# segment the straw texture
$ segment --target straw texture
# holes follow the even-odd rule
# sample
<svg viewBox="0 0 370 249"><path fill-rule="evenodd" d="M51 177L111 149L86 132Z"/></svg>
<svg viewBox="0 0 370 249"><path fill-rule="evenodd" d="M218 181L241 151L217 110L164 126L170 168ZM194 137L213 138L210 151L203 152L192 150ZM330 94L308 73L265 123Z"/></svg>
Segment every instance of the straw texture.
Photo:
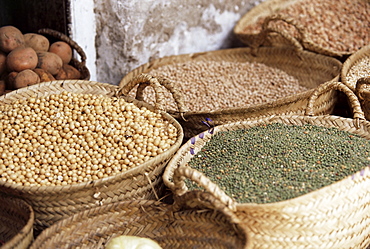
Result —
<svg viewBox="0 0 370 249"><path fill-rule="evenodd" d="M184 130L185 137L189 138L209 128L202 123L207 118L212 119L215 125L251 118L255 118L277 114L287 114L291 113L304 114L308 99L317 86L327 81L338 80L342 64L339 60L326 56L316 54L306 51L298 51L292 48L282 48L262 47L257 49L245 48L234 48L201 53L187 54L165 57L149 62L135 69L122 78L119 84L120 90L122 93L126 94L133 88L133 84L138 84L141 82L137 78L145 74L150 74L150 71L165 65L191 61L217 61L240 62L253 62L262 63L270 67L278 68L293 76L299 80L301 85L312 89L301 93L265 103L266 104L244 106L239 108L230 108L199 112L191 111L187 111L186 105L183 101L183 97L187 93L181 91L168 80L159 77L158 80L167 90L171 92L178 105L178 110L165 110L179 121ZM336 91L330 91L321 95L315 103L315 110L316 114L327 114L332 113L337 99ZM142 101L142 96L138 99Z"/></svg>
<svg viewBox="0 0 370 249"><path fill-rule="evenodd" d="M3 249L26 249L30 246L33 241L33 231L34 213L32 207L24 201L18 198L11 197L6 195L0 194L0 240L1 240L0 247Z"/></svg>
<svg viewBox="0 0 370 249"><path fill-rule="evenodd" d="M73 52L77 52L80 57L80 61L76 58L72 57L70 64L76 68L81 74L80 80L89 80L90 78L90 73L87 67L86 66L86 55L84 51L76 42L66 35L55 30L54 30L46 28L38 30L38 34L50 36L57 39L61 41L63 41L70 45L73 51Z"/></svg>
<svg viewBox="0 0 370 249"><path fill-rule="evenodd" d="M369 200L370 192L370 167L366 168L333 184L301 196L284 201L266 204L246 203L237 203L222 190L204 174L187 166L187 162L209 141L213 134L222 131L233 130L253 127L260 124L277 123L292 125L299 125L310 124L325 127L333 127L359 135L364 138L370 139L370 123L364 119L363 113L358 102L352 105L355 119L345 118L332 115L315 116L303 115L279 115L262 118L258 120L236 122L214 127L213 133L204 132L194 137L182 146L170 161L163 176L164 182L173 192L175 200L191 207L206 207L221 210L244 228L248 238L247 248L365 248L370 242L370 218L368 214L370 210ZM185 183L184 179L189 179L202 187L205 191L189 191ZM327 83L338 89L344 86L338 83ZM356 100L354 93L347 89L351 99ZM325 86L319 89L325 92ZM314 94L310 102L315 100ZM313 113L308 109L307 114Z"/></svg>
<svg viewBox="0 0 370 249"><path fill-rule="evenodd" d="M367 45L354 53L345 60L342 67L340 77L340 81L347 86L353 91L355 92L358 97L360 101L367 120L370 120L370 102L369 104L370 96L370 92L368 87L367 87L370 83L369 74L367 74L367 78L365 72L369 71L370 65L370 45ZM366 69L355 66L363 60L368 60L368 68ZM357 80L352 79L348 77L354 77L357 73ZM352 76L350 76L350 73L353 69L357 72L353 72ZM357 70L353 68L358 67Z"/></svg>
<svg viewBox="0 0 370 249"><path fill-rule="evenodd" d="M108 203L132 199L153 199L160 198L163 187L161 175L168 160L175 153L182 143L183 137L183 132L181 127L173 117L164 112L159 110L148 104L129 97L122 96L126 101L131 102L140 107L144 106L153 111L160 111L163 118L173 124L178 129L178 136L174 145L164 152L139 166L133 168L116 175L90 182L76 184L63 186L24 186L8 183L0 180L0 192L8 193L15 196L19 196L31 204L35 212L35 230L40 231L57 221L85 209ZM17 99L31 97L43 96L68 91L76 93L80 93L99 94L109 96L115 96L117 92L117 86L106 83L102 83L90 81L74 80L66 80L64 81L57 81L47 82L14 91L0 97L0 102L5 103L11 103Z"/></svg>
<svg viewBox="0 0 370 249"><path fill-rule="evenodd" d="M355 91L357 85L349 81L348 76L349 73L354 66L362 60L367 59L368 59L370 64L370 43L369 45L362 48L354 53L345 60L342 67L340 75L340 81L347 85L351 90Z"/></svg>
<svg viewBox="0 0 370 249"><path fill-rule="evenodd" d="M239 226L232 224L228 218L221 213L210 210L174 210L172 205L150 200L139 200L137 201L128 201L110 204L84 211L57 223L42 232L32 245L30 249L55 248L104 248L111 238L122 235L130 235L149 238L155 240L164 248L211 248L243 248L246 242L246 238L242 230Z"/></svg>
<svg viewBox="0 0 370 249"><path fill-rule="evenodd" d="M253 24L257 23L259 18L267 18L273 15L278 11L282 9L286 8L300 0L269 0L260 3L251 9L244 15L239 20L234 27L233 32L240 41L247 45L251 47L258 47L262 45L267 46L276 46L284 44L289 44L290 35L284 37L284 32L280 33L272 32L276 30L267 30L267 32L261 31L257 31L248 33L244 31L245 27L249 26ZM301 45L298 45L297 48L301 47ZM282 34L283 36L279 36Z"/></svg>

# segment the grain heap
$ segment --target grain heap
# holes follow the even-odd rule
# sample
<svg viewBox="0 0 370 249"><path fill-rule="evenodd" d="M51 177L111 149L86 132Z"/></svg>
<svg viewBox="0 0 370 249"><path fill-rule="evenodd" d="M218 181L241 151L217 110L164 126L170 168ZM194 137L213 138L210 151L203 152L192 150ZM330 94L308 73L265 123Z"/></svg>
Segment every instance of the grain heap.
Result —
<svg viewBox="0 0 370 249"><path fill-rule="evenodd" d="M308 124L301 126L274 123L260 125L247 129L241 129L233 131L224 131L216 133L189 162L189 166L202 172L211 180L219 186L231 197L240 203L270 203L290 199L329 185L350 175L367 166L370 161L370 141L351 133L334 128L327 128ZM187 182L188 188L195 189L194 184Z"/></svg>
<svg viewBox="0 0 370 249"><path fill-rule="evenodd" d="M261 63L253 62L204 61L189 61L189 62L169 64L153 69L147 73L159 78L163 77L173 82L183 95L186 107L191 111L206 111L251 105L263 104L284 97L308 90L308 88L300 85L298 80L284 71ZM149 103L153 103L154 93L152 89L148 88L144 90L144 100ZM177 108L171 94L167 93L168 104L167 108L170 110L177 110ZM131 91L130 95L135 96L135 91Z"/></svg>
<svg viewBox="0 0 370 249"><path fill-rule="evenodd" d="M354 89L356 88L356 84L358 79L364 77L366 77L370 76L370 57L364 57L352 65L348 72L346 76L347 84L353 88Z"/></svg>
<svg viewBox="0 0 370 249"><path fill-rule="evenodd" d="M128 170L145 162L170 148L175 142L177 135L177 129L167 121L162 118L161 114L151 111L144 107L139 107L120 98L113 98L101 95L62 92L61 94L53 94L37 98L33 97L17 100L10 104L0 105L0 180L27 186L32 185L42 186L47 185L68 185L100 179Z"/></svg>
<svg viewBox="0 0 370 249"><path fill-rule="evenodd" d="M288 7L275 11L275 13L283 14L292 17L307 30L306 32L311 40L322 47L336 51L353 53L354 52L370 43L370 34L367 29L370 25L370 2L362 0L342 0L338 1L324 0L316 1L306 0L296 1ZM244 33L257 33L260 31L265 18L260 17L255 23L244 28ZM296 35L296 30L283 23L275 23L276 27L280 30L286 30Z"/></svg>

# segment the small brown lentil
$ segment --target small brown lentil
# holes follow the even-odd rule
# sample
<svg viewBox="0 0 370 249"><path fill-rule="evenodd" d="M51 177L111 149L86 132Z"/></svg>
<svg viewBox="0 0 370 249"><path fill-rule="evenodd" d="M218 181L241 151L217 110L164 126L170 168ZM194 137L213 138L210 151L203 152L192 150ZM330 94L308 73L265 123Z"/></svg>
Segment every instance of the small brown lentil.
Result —
<svg viewBox="0 0 370 249"><path fill-rule="evenodd" d="M288 7L278 10L275 13L285 14L293 18L306 29L310 39L315 43L323 47L342 52L348 52L352 53L365 46L370 43L370 34L368 31L370 24L370 2L366 0L303 0L296 1ZM244 33L255 33L261 30L262 24L266 17L260 17L253 25L245 26ZM281 30L292 32L291 34L296 35L295 29L291 29L287 24L276 22L275 25Z"/></svg>
<svg viewBox="0 0 370 249"><path fill-rule="evenodd" d="M205 61L189 61L189 62L169 64L153 69L147 73L157 77L163 77L168 79L173 82L182 93L186 107L191 111L207 111L235 107L242 107L250 105L262 104L274 100L308 90L308 88L301 86L296 78L277 68L271 67L262 63L252 62ZM147 87L144 91L144 100L149 103L153 103L154 95L154 90ZM166 98L169 99L167 109L176 111L177 108L171 94L167 93ZM131 91L130 95L135 96L136 91Z"/></svg>

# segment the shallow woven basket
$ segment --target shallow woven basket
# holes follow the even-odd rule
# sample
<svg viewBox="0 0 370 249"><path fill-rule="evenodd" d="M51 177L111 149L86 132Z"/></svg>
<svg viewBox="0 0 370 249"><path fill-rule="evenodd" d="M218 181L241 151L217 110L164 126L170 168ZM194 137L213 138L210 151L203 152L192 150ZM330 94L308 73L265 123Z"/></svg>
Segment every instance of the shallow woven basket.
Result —
<svg viewBox="0 0 370 249"><path fill-rule="evenodd" d="M0 248L5 249L26 249L30 246L33 241L33 231L34 213L32 207L20 198L16 198L0 194L0 203L1 201L0 210Z"/></svg>
<svg viewBox="0 0 370 249"><path fill-rule="evenodd" d="M170 161L163 176L164 182L173 192L175 200L180 200L187 205L193 207L206 207L221 210L244 228L246 232L248 240L246 248L365 248L370 242L370 167L366 168L333 184L295 198L279 202L263 204L251 203L238 203L231 198L204 174L187 166L187 162L198 153L212 136L211 132L204 132L191 139L183 145ZM354 112L354 119L330 115L315 116L301 115L278 115L251 121L242 121L214 127L213 134L222 131L233 130L253 127L257 125L277 122L290 125L299 125L310 124L325 127L333 127L359 135L370 140L370 123L365 120L357 99L353 92L346 89L353 104ZM199 185L203 190L188 190L184 179L189 179ZM340 88L346 88L343 84L330 82L326 87L330 85ZM307 114L312 114L311 109ZM316 95L312 98L314 102Z"/></svg>
<svg viewBox="0 0 370 249"><path fill-rule="evenodd" d="M325 82L338 79L342 65L339 60L329 57L305 51L298 51L292 48L282 48L262 47L255 50L248 48L237 48L220 50L200 53L178 55L165 57L151 61L133 70L121 79L119 86L123 94L127 94L132 90L134 86L142 81L148 79L142 74L150 74L151 70L167 65L183 62L195 61L216 61L241 62L253 62L262 63L268 66L282 70L298 79L301 85L311 88L310 90L273 101L269 101L264 104L214 110L197 112L193 111L187 111L186 104L182 101L186 93L179 91L169 80L162 78L158 78L158 81L171 92L173 97L177 103L179 108L178 110L166 110L179 121L184 130L185 137L189 138L207 129L203 122L208 118L212 119L215 125L241 120L248 118L254 118L278 113L282 114L293 113L300 114L304 113L308 99L316 87ZM329 91L319 97L316 103L316 114L325 114L332 113L337 100L337 95L335 91ZM143 100L142 92L138 91L137 99Z"/></svg>
<svg viewBox="0 0 370 249"><path fill-rule="evenodd" d="M360 101L367 120L370 120L370 88L368 87L370 84L370 78L369 69L363 69L362 71L359 67L358 74L358 79L354 82L350 81L348 77L349 74L359 61L364 60L368 60L370 69L370 45L367 45L351 55L344 61L340 76L340 81L347 86L353 91L355 92L358 97Z"/></svg>
<svg viewBox="0 0 370 249"><path fill-rule="evenodd" d="M59 41L63 41L70 45L72 49L73 52L78 54L79 55L79 59L75 57L72 58L70 63L69 64L75 67L81 74L80 80L89 80L90 78L90 73L86 65L86 59L87 59L86 55L84 51L76 42L66 35L62 33L51 29L45 28L37 31L37 34L38 33L45 36L50 37Z"/></svg>
<svg viewBox="0 0 370 249"><path fill-rule="evenodd" d="M260 3L244 14L234 27L233 32L239 40L250 47L267 46L282 46L291 45L298 46L307 50L321 54L340 58L344 58L356 51L337 51L330 48L326 48L314 42L310 39L310 34L306 31L305 27L298 22L294 17L290 17L279 13L282 9L285 9L294 4L297 4L300 0L267 0ZM296 31L297 38L295 37L286 29L272 27L269 23L278 21L282 21L286 23ZM250 32L245 31L245 28L256 23L261 18L265 18L260 31Z"/></svg>
<svg viewBox="0 0 370 249"><path fill-rule="evenodd" d="M171 116L156 107L129 97L122 96L126 101L134 103L138 108L143 106L150 110L162 113L163 119L168 121L176 127L178 132L178 136L176 142L169 149L139 166L133 168L118 174L91 182L62 186L22 186L17 184L4 182L0 178L0 191L9 194L20 197L27 201L33 207L35 214L35 230L38 232L58 221L82 210L104 204L123 200L138 199L154 199L161 198L161 193L163 189L163 184L161 176L168 161L181 145L183 138L183 132L179 123ZM47 82L20 89L9 93L0 97L0 103L11 103L18 99L39 96L43 96L60 93L66 91L77 93L116 96L117 90L117 86L106 83L101 83L92 81L74 80L66 80L64 81L57 81Z"/></svg>
<svg viewBox="0 0 370 249"><path fill-rule="evenodd" d="M71 248L99 248L104 249L110 239L122 235L128 235L149 238L158 242L162 248L166 248L170 249L175 248L183 249L204 248L214 249L219 248L231 249L236 248L243 248L246 242L246 238L242 229L238 226L230 222L229 218L221 213L210 210L174 210L172 205L150 200L140 200L136 201L128 201L110 204L84 211L64 220L58 222L51 227L43 231L35 240L30 249L56 248L64 249Z"/></svg>

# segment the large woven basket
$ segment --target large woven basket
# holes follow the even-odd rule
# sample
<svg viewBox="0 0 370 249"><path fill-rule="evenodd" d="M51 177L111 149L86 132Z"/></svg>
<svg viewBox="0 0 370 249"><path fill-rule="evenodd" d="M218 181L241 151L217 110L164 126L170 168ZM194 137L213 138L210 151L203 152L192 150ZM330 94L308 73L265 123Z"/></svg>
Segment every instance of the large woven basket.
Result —
<svg viewBox="0 0 370 249"><path fill-rule="evenodd" d="M51 29L45 28L38 30L39 35L40 34L48 37L57 41L63 41L70 45L72 49L75 54L78 54L79 58L77 58L74 56L71 60L70 65L74 66L81 74L80 80L89 80L90 78L90 72L87 67L86 64L86 60L87 58L85 53L83 49L72 39L66 35L62 33Z"/></svg>
<svg viewBox="0 0 370 249"><path fill-rule="evenodd" d="M0 199L1 203L0 208L0 248L5 249L26 249L30 246L33 241L33 233L34 213L32 207L20 198L16 198L1 194L0 195Z"/></svg>
<svg viewBox="0 0 370 249"><path fill-rule="evenodd" d="M260 3L247 12L237 23L234 27L233 31L237 38L245 44L252 47L265 46L284 46L293 44L298 45L307 50L330 56L341 58L345 58L356 51L351 48L348 44L343 44L344 48L340 50L337 50L331 47L325 47L313 41L312 37L318 34L311 34L304 25L299 22L298 16L288 16L280 12L298 3L302 0L268 0ZM262 18L265 21L260 25L260 29L254 31L246 30L246 28L259 23ZM325 23L332 23L333 26L336 25L333 20L329 15L333 10L328 9L328 17L325 21ZM271 24L279 21L289 25L277 27ZM300 13L300 15L306 17L306 19L311 18L307 13ZM347 33L352 32L356 38L355 30L347 31ZM320 39L328 40L329 38L321 36ZM308 9L307 12L314 13L314 10ZM319 4L320 4L320 1L315 1ZM335 39L340 39L339 37L335 37ZM355 8L352 12L356 12ZM357 18L353 15L355 20Z"/></svg>
<svg viewBox="0 0 370 249"><path fill-rule="evenodd" d="M192 248L212 249L221 248L229 249L238 248L243 248L246 242L246 238L242 229L238 226L230 222L229 218L221 213L210 210L174 210L172 205L150 200L139 200L137 201L128 201L110 204L86 210L64 220L58 222L51 227L43 231L36 239L30 248L32 249L55 248L65 249L70 248L99 248L104 249L111 238L122 235L128 235L149 238L158 242L162 248L166 248L170 249L177 248L181 249Z"/></svg>
<svg viewBox="0 0 370 249"><path fill-rule="evenodd" d="M356 96L347 88L354 109L354 119L330 115L317 116L299 115L278 115L251 121L242 121L214 127L213 133L204 132L194 137L184 144L170 161L163 176L165 184L173 191L175 200L181 200L189 206L204 206L218 210L222 210L245 229L248 239L247 248L365 248L370 242L370 167L366 168L333 184L301 196L283 201L265 204L249 203L239 203L229 196L215 183L202 173L186 165L196 155L216 132L254 127L261 124L280 123L291 125L299 125L310 124L328 128L333 127L359 135L364 138L370 139L370 123L365 120ZM184 179L189 179L199 185L203 190L188 190ZM342 83L329 83L340 88L346 88ZM317 96L312 97L312 102Z"/></svg>
<svg viewBox="0 0 370 249"><path fill-rule="evenodd" d="M183 62L212 61L243 62L253 62L262 63L268 66L282 70L298 79L301 85L305 86L311 89L298 94L289 96L272 101L268 101L264 104L244 106L235 108L230 108L207 111L187 111L186 105L183 101L187 89L181 91L168 80L157 78L162 85L172 92L174 98L177 102L179 106L179 110L166 110L180 122L183 127L186 139L208 129L203 123L208 118L212 119L215 125L227 123L248 118L254 118L273 114L294 113L300 114L304 113L308 98L312 93L316 87L325 82L338 79L341 68L341 62L331 57L320 55L305 51L298 51L292 48L282 48L262 47L256 50L248 48L237 48L220 50L201 53L179 55L164 57L147 63L135 69L121 79L119 86L124 94L128 94L133 88L135 84L139 84L143 79L148 80L141 74L150 74L151 70L167 65ZM329 91L319 97L316 103L316 114L325 114L332 113L337 100L337 95L335 91ZM143 100L142 92L140 92L138 100Z"/></svg>
<svg viewBox="0 0 370 249"><path fill-rule="evenodd" d="M181 127L174 118L156 107L129 97L122 96L126 101L134 103L138 108L143 106L150 110L162 113L163 119L169 121L178 130L176 141L169 149L138 166L118 174L91 182L81 183L63 186L23 186L12 183L5 182L0 179L0 191L12 195L20 197L27 201L33 208L35 212L35 230L40 231L57 221L85 209L101 205L105 203L116 202L121 200L140 199L154 199L161 198L161 194L163 187L161 175L167 162L180 146L183 140L183 132ZM116 96L117 90L117 86L106 83L78 80L67 80L65 81L57 81L47 82L20 89L7 94L0 97L0 103L11 103L18 99L37 96L43 96L60 93L65 91L77 93Z"/></svg>

